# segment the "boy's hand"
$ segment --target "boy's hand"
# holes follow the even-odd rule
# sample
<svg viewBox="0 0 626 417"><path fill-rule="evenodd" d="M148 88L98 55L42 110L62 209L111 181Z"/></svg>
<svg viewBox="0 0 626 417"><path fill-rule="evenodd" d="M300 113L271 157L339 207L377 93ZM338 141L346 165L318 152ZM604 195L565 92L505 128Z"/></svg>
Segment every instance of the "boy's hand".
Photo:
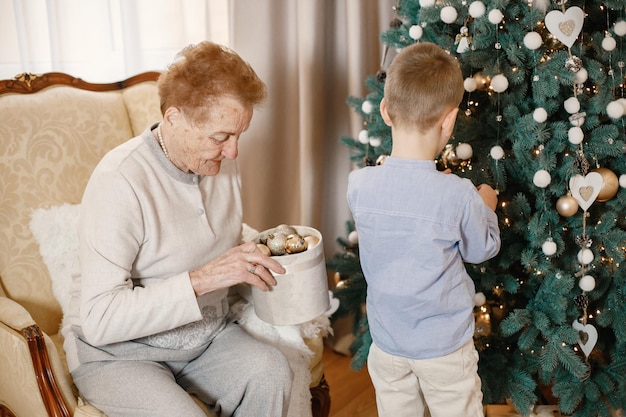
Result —
<svg viewBox="0 0 626 417"><path fill-rule="evenodd" d="M487 184L480 184L477 188L479 194L483 200L485 204L490 208L495 211L497 206L498 200L497 194L493 188Z"/></svg>

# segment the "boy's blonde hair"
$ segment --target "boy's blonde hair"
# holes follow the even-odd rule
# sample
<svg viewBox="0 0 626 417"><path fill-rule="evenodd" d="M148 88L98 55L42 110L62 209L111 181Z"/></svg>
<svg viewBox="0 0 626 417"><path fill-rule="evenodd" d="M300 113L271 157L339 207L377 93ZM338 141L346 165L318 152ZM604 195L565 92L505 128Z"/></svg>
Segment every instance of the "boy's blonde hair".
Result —
<svg viewBox="0 0 626 417"><path fill-rule="evenodd" d="M433 43L421 42L406 47L395 57L387 71L384 92L387 112L393 124L398 127L414 127L423 132L429 130L446 111L458 107L464 94L463 79L459 64L455 58Z"/></svg>

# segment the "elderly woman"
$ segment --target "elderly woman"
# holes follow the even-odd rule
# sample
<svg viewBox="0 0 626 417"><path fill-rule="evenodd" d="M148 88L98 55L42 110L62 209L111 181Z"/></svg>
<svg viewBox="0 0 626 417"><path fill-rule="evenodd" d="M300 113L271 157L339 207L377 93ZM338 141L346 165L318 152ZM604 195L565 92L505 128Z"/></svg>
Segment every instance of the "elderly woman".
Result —
<svg viewBox="0 0 626 417"><path fill-rule="evenodd" d="M242 244L242 209L239 178L235 161L240 137L249 127L254 107L266 97L266 87L250 66L232 51L207 41L184 49L158 82L163 120L108 153L94 171L83 196L79 231L81 246L81 283L73 299L73 314L66 317L64 346L73 379L84 398L110 416L205 416L189 394L193 394L221 416L285 416L293 377L286 359L278 350L254 339L229 318L228 288L244 282L266 290L277 283L270 272L285 273L279 263L260 253L253 242Z"/></svg>

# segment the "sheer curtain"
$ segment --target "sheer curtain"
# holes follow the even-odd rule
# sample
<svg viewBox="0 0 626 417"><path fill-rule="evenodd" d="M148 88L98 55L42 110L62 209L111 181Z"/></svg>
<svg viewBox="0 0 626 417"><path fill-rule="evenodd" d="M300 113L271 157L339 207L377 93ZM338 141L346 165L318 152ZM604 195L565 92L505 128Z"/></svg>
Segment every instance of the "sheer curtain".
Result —
<svg viewBox="0 0 626 417"><path fill-rule="evenodd" d="M2 44L0 51L0 78L10 78L21 72L39 73L53 71L66 72L92 82L110 82L124 79L143 71L164 69L178 51L186 45L205 39L212 39L219 43L228 44L228 0L46 0L0 0L0 37Z"/></svg>
<svg viewBox="0 0 626 417"><path fill-rule="evenodd" d="M92 82L110 82L124 79L143 71L164 69L178 51L187 44L209 39L230 46L252 65L269 87L269 101L256 111L250 128L240 141L240 162L244 195L244 213L246 222L260 230L282 223L308 225L319 229L324 236L327 257L336 252L335 237L345 234L345 222L349 217L345 196L347 177L351 167L347 150L338 140L343 135L356 136L363 123L345 103L348 95L365 95L365 78L379 70L381 57L380 32L389 26L395 0L48 0L0 0L0 79L10 78L21 72L66 72Z"/></svg>
<svg viewBox="0 0 626 417"><path fill-rule="evenodd" d="M240 160L244 193L244 213L247 220L254 227L261 229L284 223L310 225L321 231L324 238L327 258L336 251L336 237L345 235L345 223L349 218L345 195L350 164L347 150L338 139L343 135L356 136L363 123L345 103L349 95L363 96L366 92L365 78L380 69L382 50L379 40L380 32L388 27L393 14L394 0L233 0L232 5L231 46L249 61L269 86L269 102L255 113L251 127L240 143Z"/></svg>

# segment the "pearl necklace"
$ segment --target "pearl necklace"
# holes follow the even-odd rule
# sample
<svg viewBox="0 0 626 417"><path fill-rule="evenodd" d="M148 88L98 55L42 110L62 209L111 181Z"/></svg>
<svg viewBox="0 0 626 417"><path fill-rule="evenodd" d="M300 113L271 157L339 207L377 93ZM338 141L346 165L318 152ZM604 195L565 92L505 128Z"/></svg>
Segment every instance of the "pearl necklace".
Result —
<svg viewBox="0 0 626 417"><path fill-rule="evenodd" d="M161 132L161 124L160 122L156 129L156 132L159 144L167 159L170 160L169 154L164 142Z"/></svg>

